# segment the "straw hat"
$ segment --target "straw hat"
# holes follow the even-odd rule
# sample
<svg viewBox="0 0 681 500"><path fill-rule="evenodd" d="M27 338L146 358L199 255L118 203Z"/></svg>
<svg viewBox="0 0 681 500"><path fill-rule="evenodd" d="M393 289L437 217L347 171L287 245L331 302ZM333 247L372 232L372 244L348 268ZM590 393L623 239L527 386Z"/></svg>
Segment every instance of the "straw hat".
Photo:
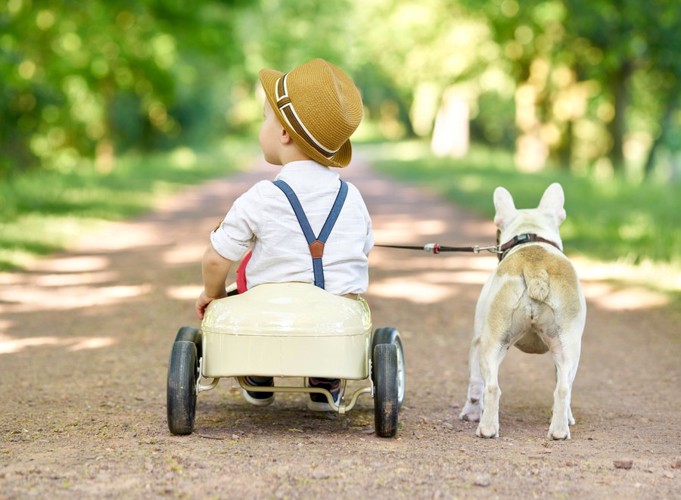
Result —
<svg viewBox="0 0 681 500"><path fill-rule="evenodd" d="M280 122L292 137L296 145L312 159L324 165L343 168L349 164L352 154L352 148L349 139L358 126L362 118L363 110L360 93L350 78L338 67L322 59L316 59L299 66L286 74L270 69L261 69L259 76L268 100Z"/></svg>

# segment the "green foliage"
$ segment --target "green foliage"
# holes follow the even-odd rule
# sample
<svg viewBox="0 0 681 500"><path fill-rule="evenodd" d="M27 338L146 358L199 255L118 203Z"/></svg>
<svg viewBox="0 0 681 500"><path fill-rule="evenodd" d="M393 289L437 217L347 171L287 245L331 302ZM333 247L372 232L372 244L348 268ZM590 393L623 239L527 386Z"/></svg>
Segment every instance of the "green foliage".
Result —
<svg viewBox="0 0 681 500"><path fill-rule="evenodd" d="M152 151L219 140L226 134L250 133L259 119L257 73L263 66L287 70L313 57L324 57L346 68L360 84L373 129L390 139L412 135L429 136L440 105L453 90L470 105L471 133L475 141L512 148L525 137L541 142L564 168L584 172L608 162L616 170L623 163L649 177L658 163L673 166L681 149L681 38L681 11L676 0L592 0L343 0L325 3L314 0L198 0L190 3L173 0L142 0L134 2L47 0L8 0L0 4L0 177L31 167L73 170L83 157L106 164L114 154L130 151Z"/></svg>
<svg viewBox="0 0 681 500"><path fill-rule="evenodd" d="M239 60L238 51L224 49L236 45L231 36L236 2L160 2L151 0L129 3L98 1L79 2L56 0L9 0L0 6L0 137L0 174L41 163L59 168L74 167L80 158L91 158L109 151L144 150L171 146L179 141L188 124L191 109L207 94L197 81L192 59L212 59L225 66ZM222 51L212 54L220 46Z"/></svg>
<svg viewBox="0 0 681 500"><path fill-rule="evenodd" d="M556 162L577 172L593 172L609 151L627 146L635 163L651 173L655 157L674 165L681 146L681 66L680 49L681 12L675 0L613 2L609 0L389 0L321 2L310 0L202 0L195 2L148 0L133 2L42 0L9 0L0 6L0 177L32 165L68 172L78 168L83 157L105 166L114 155L130 151L149 151L218 140L226 134L250 134L262 114L257 98L257 72L264 66L287 70L312 57L325 57L345 67L356 79L363 92L369 120L379 124L372 129L391 139L413 134L428 136L443 96L454 88L471 107L471 134L476 141L512 148L523 133L546 143ZM516 103L529 94L529 111Z"/></svg>

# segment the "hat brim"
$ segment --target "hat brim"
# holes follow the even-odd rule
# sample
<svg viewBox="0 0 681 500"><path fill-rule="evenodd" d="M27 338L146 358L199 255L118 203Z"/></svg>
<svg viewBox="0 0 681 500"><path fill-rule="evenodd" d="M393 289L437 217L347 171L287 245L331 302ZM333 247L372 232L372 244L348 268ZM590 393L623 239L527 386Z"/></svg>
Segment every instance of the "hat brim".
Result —
<svg viewBox="0 0 681 500"><path fill-rule="evenodd" d="M352 146L349 139L345 142L333 156L329 157L324 156L311 146L298 134L288 124L286 120L276 104L275 88L277 80L282 77L284 73L271 69L262 69L259 73L260 80L267 99L279 121L293 139L296 145L306 154L312 159L323 165L340 168L346 167L350 163L352 156Z"/></svg>

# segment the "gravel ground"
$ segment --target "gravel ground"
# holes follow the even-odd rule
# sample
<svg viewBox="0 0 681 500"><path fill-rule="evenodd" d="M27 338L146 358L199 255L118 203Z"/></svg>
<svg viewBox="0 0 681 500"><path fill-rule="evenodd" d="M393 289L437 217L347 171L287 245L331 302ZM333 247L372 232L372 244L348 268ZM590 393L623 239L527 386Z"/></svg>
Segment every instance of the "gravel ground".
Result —
<svg viewBox="0 0 681 500"><path fill-rule="evenodd" d="M170 435L166 426L165 389L170 345L180 325L198 326L192 304L200 289L199 261L210 231L237 195L258 179L275 175L272 167L256 166L252 171L191 188L165 201L153 213L131 222L111 224L75 243L71 251L38 261L25 272L0 274L0 387L3 395L0 416L0 498L318 498L336 496L347 498L681 498L681 381L679 313L664 305L664 297L581 274L589 308L580 367L573 390L573 410L577 423L568 442L546 440L552 403L553 369L550 358L511 351L501 368L501 437L490 441L475 438L475 424L457 420L467 384L467 354L471 335L474 305L483 282L496 263L493 255L440 254L376 248L371 254L371 287L366 296L372 310L374 327L393 326L401 330L407 366L407 393L397 439L380 439L373 434L373 401L365 396L346 416L314 414L306 409L304 395L279 395L272 407L254 408L243 400L231 379L199 397L195 433L184 437ZM373 216L377 242L420 244L432 241L453 245L493 243L494 225L443 201L426 191L397 183L375 174L361 159L341 174L361 189Z"/></svg>

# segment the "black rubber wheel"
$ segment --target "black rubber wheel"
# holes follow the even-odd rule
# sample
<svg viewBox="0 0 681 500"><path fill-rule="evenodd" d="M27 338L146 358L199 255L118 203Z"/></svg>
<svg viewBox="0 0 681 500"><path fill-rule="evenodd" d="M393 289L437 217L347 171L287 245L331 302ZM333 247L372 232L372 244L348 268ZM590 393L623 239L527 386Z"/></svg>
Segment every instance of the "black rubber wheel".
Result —
<svg viewBox="0 0 681 500"><path fill-rule="evenodd" d="M175 341L190 341L196 343L197 352L197 356L200 358L202 355L202 337L198 329L192 327L184 326L179 329L175 339Z"/></svg>
<svg viewBox="0 0 681 500"><path fill-rule="evenodd" d="M398 372L397 367L398 357L396 344L378 344L374 347L372 364L374 373L375 395L374 406L376 434L381 437L393 437L397 435L399 406L398 402Z"/></svg>
<svg viewBox="0 0 681 500"><path fill-rule="evenodd" d="M398 408L402 407L405 396L406 376L404 351L399 333L397 329L393 327L384 327L375 330L372 340L372 354L377 345L382 344L392 344L396 346L397 350L397 354L398 402ZM375 369L371 376L375 381Z"/></svg>
<svg viewBox="0 0 681 500"><path fill-rule="evenodd" d="M197 396L196 391L196 384L198 373L198 360L196 343L189 341L183 340L174 342L171 353L168 371L167 390L167 419L170 432L177 435L186 435L192 433L194 426Z"/></svg>

